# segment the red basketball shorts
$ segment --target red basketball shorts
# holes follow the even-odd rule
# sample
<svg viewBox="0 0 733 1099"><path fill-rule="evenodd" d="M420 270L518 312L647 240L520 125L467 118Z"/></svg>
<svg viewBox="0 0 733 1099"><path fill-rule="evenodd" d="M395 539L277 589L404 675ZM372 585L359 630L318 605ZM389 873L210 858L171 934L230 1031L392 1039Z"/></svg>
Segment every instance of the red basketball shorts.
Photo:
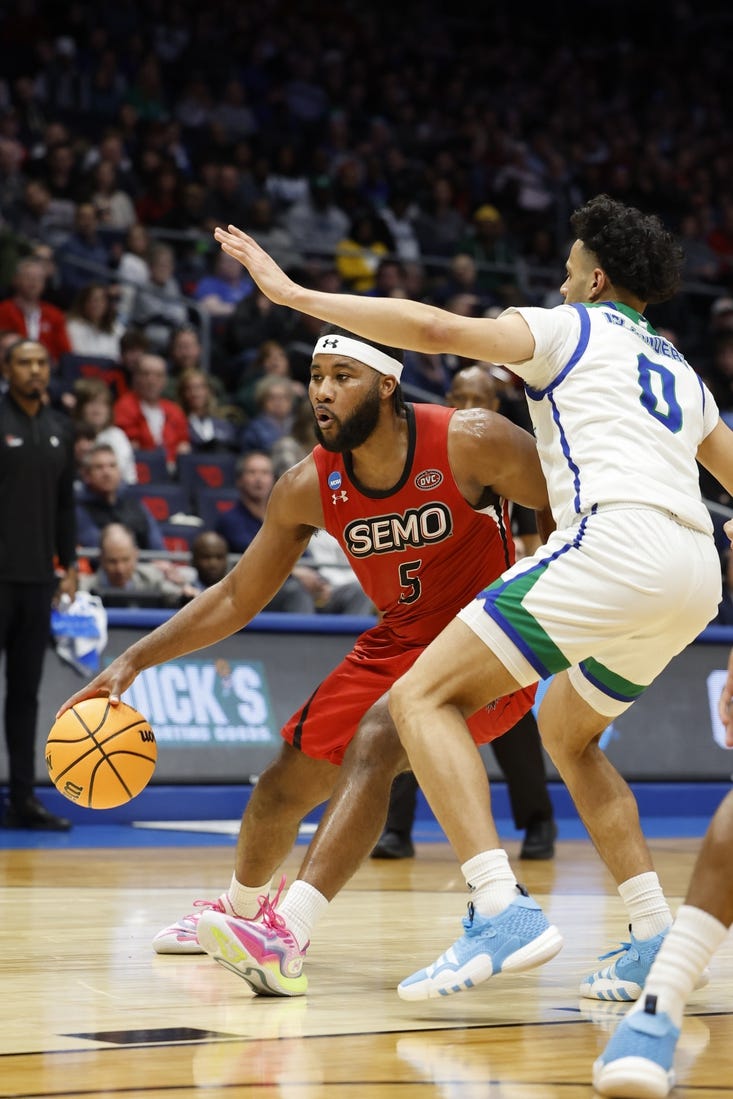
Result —
<svg viewBox="0 0 733 1099"><path fill-rule="evenodd" d="M285 740L309 756L339 764L364 715L412 665L423 650L424 646L402 648L378 625L359 637L353 649L335 669L324 679L304 705L289 720L280 733ZM467 725L476 744L488 743L512 728L533 704L536 688L534 684L501 698L470 717Z"/></svg>

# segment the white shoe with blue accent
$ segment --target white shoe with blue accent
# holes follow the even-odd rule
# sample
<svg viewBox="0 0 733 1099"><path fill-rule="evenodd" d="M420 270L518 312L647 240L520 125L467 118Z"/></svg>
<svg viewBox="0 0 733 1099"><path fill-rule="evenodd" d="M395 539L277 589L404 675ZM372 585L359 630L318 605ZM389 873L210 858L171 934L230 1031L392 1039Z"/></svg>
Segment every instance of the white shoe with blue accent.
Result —
<svg viewBox="0 0 733 1099"><path fill-rule="evenodd" d="M630 941L623 943L616 949L602 956L598 960L605 960L615 956L616 960L610 965L598 970L583 980L580 986L580 995L588 998L620 1002L634 1002L641 996L643 988L652 965L667 934L668 929L646 940L637 940L629 925ZM709 980L709 973L707 969L698 979L695 988L697 990L706 986Z"/></svg>
<svg viewBox="0 0 733 1099"><path fill-rule="evenodd" d="M633 1011L621 1020L602 1055L596 1061L593 1068L593 1085L600 1095L617 1099L666 1099L675 1083L673 1060L680 1031L665 1012L657 1013L656 996L646 995L644 1009Z"/></svg>
<svg viewBox="0 0 733 1099"><path fill-rule="evenodd" d="M549 924L540 907L521 886L517 886L519 894L504 911L493 917L485 917L475 911L473 903L469 901L467 917L462 920L465 934L432 964L402 981L397 990L400 997L409 1002L444 996L471 988L500 972L520 972L546 963L560 951L564 942L557 928Z"/></svg>

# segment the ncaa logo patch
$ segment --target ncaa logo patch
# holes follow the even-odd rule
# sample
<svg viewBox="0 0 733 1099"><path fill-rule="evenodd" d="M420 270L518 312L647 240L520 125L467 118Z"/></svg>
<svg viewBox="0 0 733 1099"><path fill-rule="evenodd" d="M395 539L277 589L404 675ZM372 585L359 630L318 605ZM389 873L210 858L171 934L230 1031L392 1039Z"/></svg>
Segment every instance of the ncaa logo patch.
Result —
<svg viewBox="0 0 733 1099"><path fill-rule="evenodd" d="M329 474L327 483L330 490L335 491L341 487L342 481L341 475L338 471L334 471Z"/></svg>
<svg viewBox="0 0 733 1099"><path fill-rule="evenodd" d="M432 469L430 470L424 470L415 477L415 486L420 490L425 491L429 491L438 487L443 482L443 473L438 470Z"/></svg>

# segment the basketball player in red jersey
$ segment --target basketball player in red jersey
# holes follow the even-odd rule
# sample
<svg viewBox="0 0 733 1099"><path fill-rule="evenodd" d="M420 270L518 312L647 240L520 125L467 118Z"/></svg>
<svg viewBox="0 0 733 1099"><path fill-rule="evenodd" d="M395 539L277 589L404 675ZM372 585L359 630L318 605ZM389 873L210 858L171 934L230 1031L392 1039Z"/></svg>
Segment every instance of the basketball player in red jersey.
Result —
<svg viewBox="0 0 733 1099"><path fill-rule="evenodd" d="M308 987L302 964L312 929L326 907L374 847L384 825L393 777L409 767L386 708L387 690L462 607L514 561L506 499L537 509L547 508L547 494L532 436L494 412L402 403L399 353L334 329L319 339L314 350L309 390L320 446L276 482L262 529L230 574L128 649L61 708L98 693L118 699L141 670L211 644L241 629L264 607L290 573L316 530L323 527L338 539L364 589L379 610L380 622L357 639L354 648L284 727L282 751L257 782L242 821L229 891L156 935L153 948L162 953L208 953L264 995L301 995ZM283 899L269 897L273 876L294 843L304 815L331 798L296 880ZM473 716L470 723L476 742L487 743L513 726L532 707L533 688L502 698ZM553 956L562 942L530 898L521 897L543 925L538 950Z"/></svg>

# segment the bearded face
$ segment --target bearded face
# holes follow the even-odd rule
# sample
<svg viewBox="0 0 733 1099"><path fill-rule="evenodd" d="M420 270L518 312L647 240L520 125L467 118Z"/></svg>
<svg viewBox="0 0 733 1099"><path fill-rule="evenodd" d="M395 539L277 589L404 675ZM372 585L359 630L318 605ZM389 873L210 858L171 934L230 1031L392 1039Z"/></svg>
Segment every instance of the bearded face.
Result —
<svg viewBox="0 0 733 1099"><path fill-rule="evenodd" d="M354 450L364 444L374 431L379 420L381 400L380 395L380 378L376 377L373 384L356 409L346 418L342 420L335 416L331 410L327 410L328 420L319 417L320 408L316 408L316 436L320 444L328 451L342 453Z"/></svg>

